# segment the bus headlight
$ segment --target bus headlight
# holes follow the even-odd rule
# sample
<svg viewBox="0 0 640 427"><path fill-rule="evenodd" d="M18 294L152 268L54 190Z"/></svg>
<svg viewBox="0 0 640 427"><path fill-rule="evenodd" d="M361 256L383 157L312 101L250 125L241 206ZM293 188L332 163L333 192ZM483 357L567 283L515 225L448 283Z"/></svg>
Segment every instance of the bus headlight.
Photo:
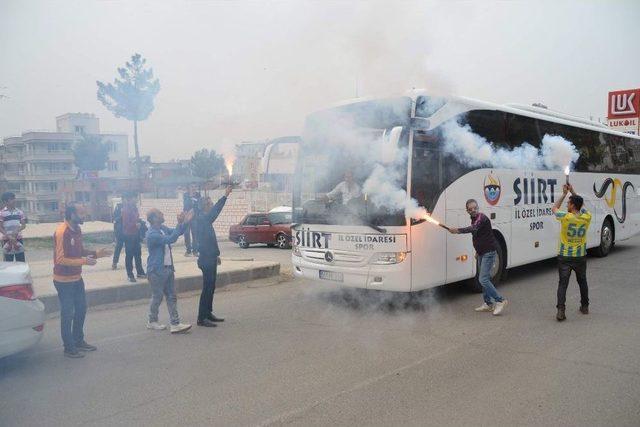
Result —
<svg viewBox="0 0 640 427"><path fill-rule="evenodd" d="M300 250L298 246L293 246L292 251L293 255L296 256L301 257L301 254Z"/></svg>
<svg viewBox="0 0 640 427"><path fill-rule="evenodd" d="M378 253L373 256L372 260L372 264L395 264L403 262L406 258L406 252L381 252L383 253Z"/></svg>

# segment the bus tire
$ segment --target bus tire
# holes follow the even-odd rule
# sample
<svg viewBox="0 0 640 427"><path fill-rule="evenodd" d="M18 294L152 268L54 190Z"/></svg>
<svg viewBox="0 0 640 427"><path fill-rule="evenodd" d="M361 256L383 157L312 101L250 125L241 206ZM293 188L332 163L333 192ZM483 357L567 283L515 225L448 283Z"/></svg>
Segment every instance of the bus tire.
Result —
<svg viewBox="0 0 640 427"><path fill-rule="evenodd" d="M595 256L600 257L606 257L611 251L615 243L615 232L613 224L610 218L606 218L602 225L600 236L600 245L594 248L592 252Z"/></svg>
<svg viewBox="0 0 640 427"><path fill-rule="evenodd" d="M496 238L498 244L496 249L497 255L492 271L491 278L492 283L496 286L506 277L506 251L503 244L500 239ZM479 271L480 269L479 260L476 260L477 265L475 277L467 282L467 286L469 290L475 293L481 293L483 289L479 281Z"/></svg>

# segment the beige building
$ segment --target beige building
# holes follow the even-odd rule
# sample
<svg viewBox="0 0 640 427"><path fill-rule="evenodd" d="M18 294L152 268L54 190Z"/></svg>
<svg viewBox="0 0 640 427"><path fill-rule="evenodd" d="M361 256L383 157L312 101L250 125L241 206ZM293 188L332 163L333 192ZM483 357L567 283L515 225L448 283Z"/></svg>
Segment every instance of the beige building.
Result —
<svg viewBox="0 0 640 427"><path fill-rule="evenodd" d="M109 178L129 178L128 149L128 137L124 134L100 134L99 119L92 114L71 113L56 117L57 131L26 131L21 136L5 138L0 149L2 160L1 172L4 190L15 192L20 209L24 210L31 222L55 221L60 219L61 201L60 192L65 182L76 180L77 171L74 165L73 145L80 139L82 134L93 134L100 135L109 148L109 159L106 170L98 172L98 177Z"/></svg>

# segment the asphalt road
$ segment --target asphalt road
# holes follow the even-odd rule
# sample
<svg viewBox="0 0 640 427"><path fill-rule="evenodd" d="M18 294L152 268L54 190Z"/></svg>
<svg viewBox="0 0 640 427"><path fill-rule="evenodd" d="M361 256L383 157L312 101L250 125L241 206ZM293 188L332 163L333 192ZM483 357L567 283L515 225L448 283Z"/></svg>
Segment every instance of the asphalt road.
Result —
<svg viewBox="0 0 640 427"><path fill-rule="evenodd" d="M190 334L178 336L144 330L145 305L133 305L90 311L87 322L87 340L99 346L99 350L78 361L63 358L56 319L47 322L44 340L32 351L0 361L0 422L3 426L148 425L438 425L639 426L640 418L640 238L620 244L607 259L590 258L588 271L591 288L591 315L578 314L578 287L572 277L568 301L568 321L556 323L554 304L557 275L553 260L514 270L500 289L511 302L504 317L472 311L482 300L454 283L409 297L344 291L328 283L260 281L226 288L216 295L216 313L229 319L220 327L212 329L195 328ZM198 298L182 295L179 302L180 313L193 322Z"/></svg>

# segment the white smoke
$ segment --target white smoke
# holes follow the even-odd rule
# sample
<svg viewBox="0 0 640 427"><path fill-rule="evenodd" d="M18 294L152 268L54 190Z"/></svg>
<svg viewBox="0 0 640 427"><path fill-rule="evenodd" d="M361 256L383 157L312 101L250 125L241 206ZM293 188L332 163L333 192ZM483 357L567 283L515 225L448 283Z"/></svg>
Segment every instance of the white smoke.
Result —
<svg viewBox="0 0 640 427"><path fill-rule="evenodd" d="M461 162L472 167L490 166L495 168L536 170L543 169L555 170L570 166L578 160L579 154L573 143L558 135L545 135L542 139L540 150L527 142L523 141L521 145L510 149L499 147L485 138L473 132L469 125L462 125L455 121L449 121L442 126L442 132L444 140L443 150L455 156Z"/></svg>
<svg viewBox="0 0 640 427"><path fill-rule="evenodd" d="M573 143L558 135L545 135L542 139L540 149L526 142L511 149L497 147L485 138L473 132L469 125L462 125L454 120L443 125L443 151L453 155L461 162L471 167L489 166L495 168L537 170L544 169L561 171L564 167L573 165L579 159L579 154ZM407 193L402 187L408 156L407 149L401 149L396 151L393 161L382 164L379 159L372 172L363 185L363 192L367 194L371 202L377 206L397 211L404 210L406 218L422 218L429 213L414 199L407 197Z"/></svg>

